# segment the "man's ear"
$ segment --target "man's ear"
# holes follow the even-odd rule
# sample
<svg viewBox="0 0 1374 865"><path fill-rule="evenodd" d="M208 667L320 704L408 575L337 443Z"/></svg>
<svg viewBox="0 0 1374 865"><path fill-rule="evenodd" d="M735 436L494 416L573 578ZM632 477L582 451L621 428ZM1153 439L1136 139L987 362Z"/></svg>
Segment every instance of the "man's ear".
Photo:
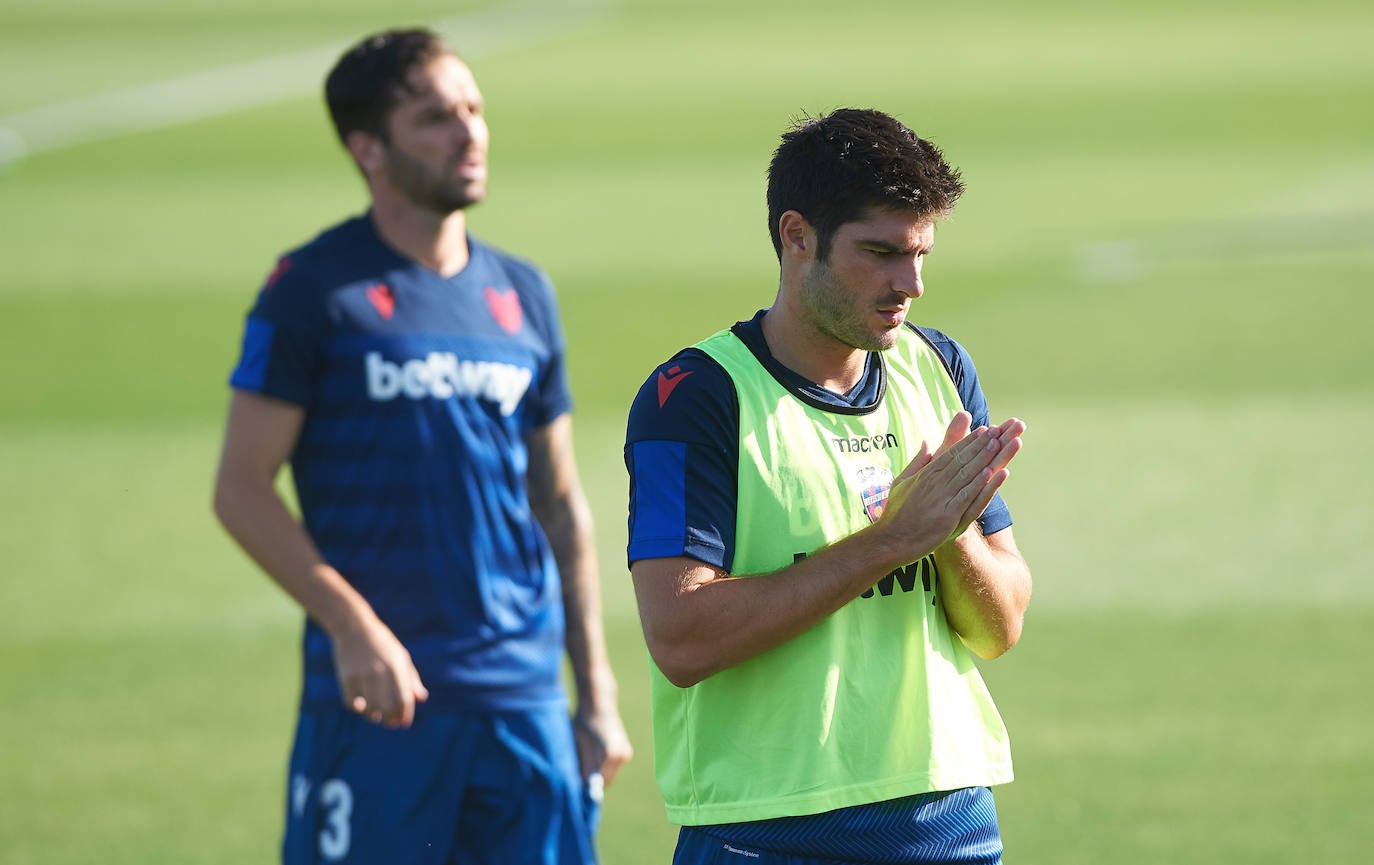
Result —
<svg viewBox="0 0 1374 865"><path fill-rule="evenodd" d="M346 137L345 142L346 148L365 176L370 176L383 165L385 156L383 144L378 137L360 130L351 131Z"/></svg>
<svg viewBox="0 0 1374 865"><path fill-rule="evenodd" d="M798 211L790 210L783 213L779 218L779 233L784 257L797 256L808 259L814 257L817 245L816 231Z"/></svg>

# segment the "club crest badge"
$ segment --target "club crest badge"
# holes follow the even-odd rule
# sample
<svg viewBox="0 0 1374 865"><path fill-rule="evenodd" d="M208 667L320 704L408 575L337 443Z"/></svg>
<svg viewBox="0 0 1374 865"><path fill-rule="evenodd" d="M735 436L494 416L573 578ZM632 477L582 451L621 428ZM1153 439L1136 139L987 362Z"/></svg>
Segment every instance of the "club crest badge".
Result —
<svg viewBox="0 0 1374 865"><path fill-rule="evenodd" d="M507 332L513 334L519 332L523 320L519 297L512 288L500 289L492 287L486 287L483 292L488 308L496 322Z"/></svg>
<svg viewBox="0 0 1374 865"><path fill-rule="evenodd" d="M882 516L893 480L893 475L888 469L876 466L867 466L856 471L859 494L865 511L871 522L875 522Z"/></svg>

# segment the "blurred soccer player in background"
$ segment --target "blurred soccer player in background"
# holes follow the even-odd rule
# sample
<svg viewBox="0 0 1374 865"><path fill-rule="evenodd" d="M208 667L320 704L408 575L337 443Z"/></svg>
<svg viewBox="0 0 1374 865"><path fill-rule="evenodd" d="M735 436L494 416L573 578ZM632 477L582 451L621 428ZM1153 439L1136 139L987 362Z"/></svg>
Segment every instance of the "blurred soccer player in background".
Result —
<svg viewBox="0 0 1374 865"><path fill-rule="evenodd" d="M934 245L935 223L951 212L964 187L939 150L885 113L844 108L799 124L784 135L770 165L766 203L781 277L774 305L674 356L651 374L631 408L625 455L631 481L629 559L652 667L655 767L670 819L681 824L676 863L997 863L1003 848L989 786L1012 780L1008 735L970 654L993 659L1018 641L1031 589L1030 573L1012 537L1010 513L998 493L1025 428L1016 418L993 426L972 360L948 335L907 322L911 302L923 295L922 264Z"/></svg>
<svg viewBox="0 0 1374 865"><path fill-rule="evenodd" d="M574 464L563 337L551 283L540 269L469 236L464 210L486 198L488 135L481 94L470 71L436 35L426 30L396 30L368 37L346 53L328 75L324 92L338 135L369 186L371 208L280 258L249 315L232 388L214 507L227 532L305 609L303 692L289 772L285 863L591 863L601 789L631 755L604 643L590 515ZM289 460L303 519L294 519L274 490L274 478ZM578 696L572 718L560 677L566 650Z"/></svg>

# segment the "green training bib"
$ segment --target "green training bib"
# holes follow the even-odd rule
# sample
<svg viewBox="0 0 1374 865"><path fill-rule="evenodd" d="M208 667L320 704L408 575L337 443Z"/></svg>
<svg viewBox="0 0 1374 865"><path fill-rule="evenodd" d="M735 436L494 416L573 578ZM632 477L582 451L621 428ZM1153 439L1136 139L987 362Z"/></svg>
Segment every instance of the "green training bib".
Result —
<svg viewBox="0 0 1374 865"><path fill-rule="evenodd" d="M685 689L676 688L651 664L656 773L670 820L687 826L809 814L932 791L1004 783L1013 779L1007 732L971 656L945 619L934 561L929 557L883 577L872 589L796 639ZM734 574L768 574L871 523L880 514L890 484L927 440L937 447L962 401L937 351L913 328L903 328L897 346L882 354L886 385L874 409L850 410L811 404L776 380L728 329L697 344L730 374L739 397L739 477Z"/></svg>

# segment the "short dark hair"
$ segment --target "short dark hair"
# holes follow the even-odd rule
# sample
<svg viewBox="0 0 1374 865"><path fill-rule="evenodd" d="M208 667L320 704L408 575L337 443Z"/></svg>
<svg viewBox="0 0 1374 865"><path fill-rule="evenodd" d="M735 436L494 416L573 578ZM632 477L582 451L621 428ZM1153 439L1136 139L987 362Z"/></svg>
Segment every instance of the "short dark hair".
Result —
<svg viewBox="0 0 1374 865"><path fill-rule="evenodd" d="M344 53L327 76L325 83L325 99L340 141L346 142L347 136L354 131L362 131L386 140L388 116L407 89L406 79L413 68L452 51L437 34L426 28L388 30L368 36Z"/></svg>
<svg viewBox="0 0 1374 865"><path fill-rule="evenodd" d="M817 256L822 262L827 259L835 231L844 223L862 218L872 208L905 210L933 220L947 217L964 190L959 171L946 162L940 149L885 113L870 109L842 108L816 118L802 117L784 134L768 168L767 201L772 241L781 261L780 215L789 210L798 211L817 232Z"/></svg>

